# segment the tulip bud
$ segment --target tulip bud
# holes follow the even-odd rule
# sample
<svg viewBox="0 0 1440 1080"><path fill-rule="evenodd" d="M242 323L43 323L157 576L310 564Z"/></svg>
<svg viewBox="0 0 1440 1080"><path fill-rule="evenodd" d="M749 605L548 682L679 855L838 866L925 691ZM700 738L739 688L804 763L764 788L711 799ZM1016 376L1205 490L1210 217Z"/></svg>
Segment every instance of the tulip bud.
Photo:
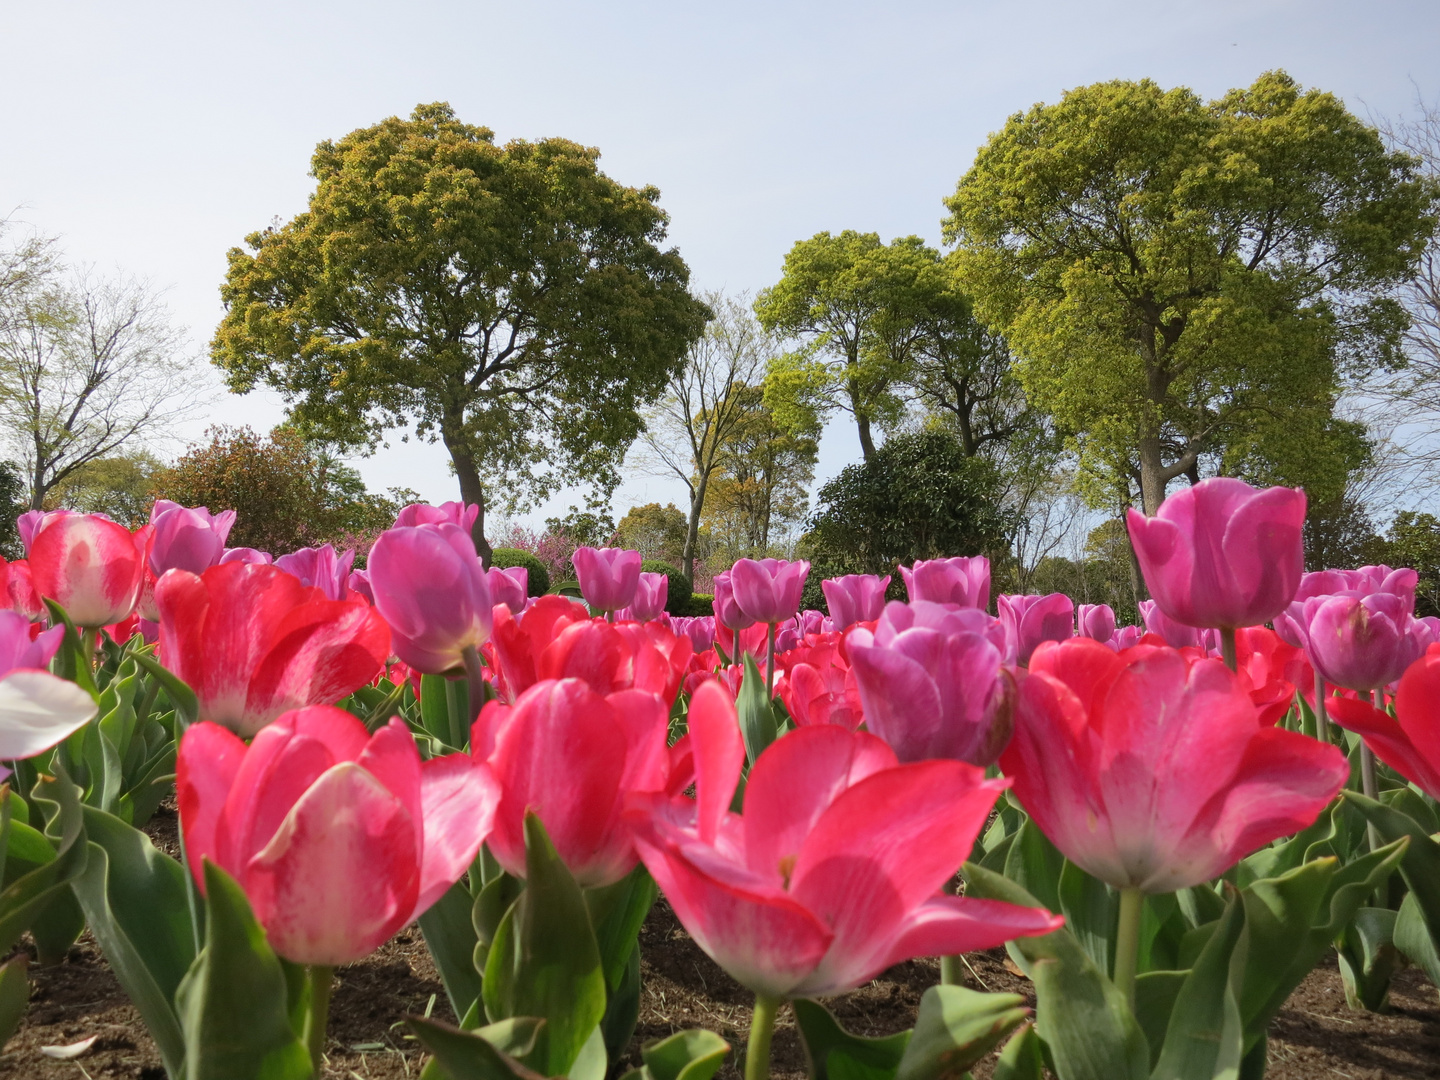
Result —
<svg viewBox="0 0 1440 1080"><path fill-rule="evenodd" d="M631 604L620 612L620 617L631 621L646 622L659 617L664 611L668 596L668 576L662 573L641 572L638 576L636 592Z"/></svg>
<svg viewBox="0 0 1440 1080"><path fill-rule="evenodd" d="M579 547L571 558L582 594L589 605L599 611L614 612L630 605L634 599L638 583L642 558L639 552L627 549Z"/></svg>
<svg viewBox="0 0 1440 1080"><path fill-rule="evenodd" d="M1116 629L1116 618L1113 610L1108 604L1095 605L1083 604L1078 606L1076 620L1078 634L1108 644L1114 636Z"/></svg>
<svg viewBox="0 0 1440 1080"><path fill-rule="evenodd" d="M857 623L868 622L878 619L885 605L885 593L892 579L889 575L882 577L876 575L854 574L823 580L821 585L835 629L844 630Z"/></svg>
<svg viewBox="0 0 1440 1080"><path fill-rule="evenodd" d="M391 626L394 651L409 666L425 674L439 674L463 668L465 650L478 648L490 635L493 621L493 606L486 574L478 560L471 537L458 525L447 523L392 528L381 534L370 551L367 568L377 610Z"/></svg>
<svg viewBox="0 0 1440 1080"><path fill-rule="evenodd" d="M522 566L502 568L492 566L487 572L487 580L491 594L492 603L496 605L504 604L514 615L518 615L525 609L528 596L528 569Z"/></svg>
<svg viewBox="0 0 1440 1080"><path fill-rule="evenodd" d="M1027 665L1035 648L1043 641L1062 641L1074 636L1074 602L1064 593L1053 593L1045 596L1027 595L1001 595L997 601L997 611L1006 635L1006 662L1013 664Z"/></svg>
<svg viewBox="0 0 1440 1080"><path fill-rule="evenodd" d="M915 561L911 568L899 567L911 602L920 600L939 603L952 603L984 610L988 605L990 588L990 567L988 558L980 556Z"/></svg>
<svg viewBox="0 0 1440 1080"><path fill-rule="evenodd" d="M732 630L741 630L754 626L757 620L746 614L739 606L733 594L730 571L714 575L713 584L714 591L712 605L716 623Z"/></svg>
<svg viewBox="0 0 1440 1080"><path fill-rule="evenodd" d="M131 614L139 599L144 573L144 551L137 548L136 537L127 529L99 514L48 515L32 538L29 563L36 594L58 601L78 626L93 629L119 622Z"/></svg>
<svg viewBox="0 0 1440 1080"><path fill-rule="evenodd" d="M779 623L796 615L810 564L806 560L786 561L767 558L762 560L740 559L732 567L729 573L731 591L736 603L745 616L758 623Z"/></svg>

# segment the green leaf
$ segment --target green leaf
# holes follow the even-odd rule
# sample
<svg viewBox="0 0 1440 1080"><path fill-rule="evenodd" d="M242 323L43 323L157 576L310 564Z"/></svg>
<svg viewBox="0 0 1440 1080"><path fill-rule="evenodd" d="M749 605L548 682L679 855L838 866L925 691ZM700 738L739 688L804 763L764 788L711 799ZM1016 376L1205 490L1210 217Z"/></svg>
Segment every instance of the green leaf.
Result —
<svg viewBox="0 0 1440 1080"><path fill-rule="evenodd" d="M502 920L524 889L525 882L502 871L483 885L475 896L471 914L471 922L476 942L473 955L473 965L478 972L483 972L488 959L488 954ZM482 848L482 860L487 856Z"/></svg>
<svg viewBox="0 0 1440 1080"><path fill-rule="evenodd" d="M958 986L940 985L929 988L922 997L915 1027L895 1075L896 1080L959 1080L1030 1015L1021 995L982 993Z"/></svg>
<svg viewBox="0 0 1440 1080"><path fill-rule="evenodd" d="M64 631L61 647L57 652L53 664L54 672L61 677L73 681L98 701L99 693L95 684L91 666L82 646L79 632L63 606L51 598L42 598L51 618L51 625L63 625Z"/></svg>
<svg viewBox="0 0 1440 1080"><path fill-rule="evenodd" d="M887 1080L895 1074L911 1036L909 1030L878 1038L855 1036L846 1031L822 1004L802 997L791 1002L806 1057L810 1080L838 1080L842 1076L850 1080Z"/></svg>
<svg viewBox="0 0 1440 1080"><path fill-rule="evenodd" d="M471 1006L480 997L482 981L474 961L477 939L472 920L473 899L463 880L454 884L417 920L429 952L439 972L454 1014L463 1018Z"/></svg>
<svg viewBox="0 0 1440 1080"><path fill-rule="evenodd" d="M1103 974L1110 975L1113 967L1113 952L1118 930L1119 900L1117 892L1066 859L1059 878L1060 911L1065 917L1067 926Z"/></svg>
<svg viewBox="0 0 1440 1080"><path fill-rule="evenodd" d="M702 1029L688 1029L646 1044L641 1049L642 1060L651 1080L709 1080L720 1067L732 1047L716 1033Z"/></svg>
<svg viewBox="0 0 1440 1080"><path fill-rule="evenodd" d="M1147 971L1137 976L1134 1013L1151 1049L1151 1068L1158 1061L1176 1001L1189 971Z"/></svg>
<svg viewBox="0 0 1440 1080"><path fill-rule="evenodd" d="M1238 900L1231 903L1182 986L1174 1002L1154 1075L1171 1080L1209 1080L1236 1075L1244 1050L1244 1027L1234 986L1238 979L1232 977L1232 968L1237 964L1243 968L1247 957L1242 949L1237 957L1236 947L1245 928L1245 910Z"/></svg>
<svg viewBox="0 0 1440 1080"><path fill-rule="evenodd" d="M624 879L610 886L585 890L585 897L606 977L607 985L612 991L620 985L643 923L658 895L658 888L643 865L638 865Z"/></svg>
<svg viewBox="0 0 1440 1080"><path fill-rule="evenodd" d="M599 1024L591 1032L565 1075L570 1080L604 1080L607 1071L608 1061L603 1032Z"/></svg>
<svg viewBox="0 0 1440 1080"><path fill-rule="evenodd" d="M1406 894L1400 908L1394 928L1394 944L1410 961L1422 969L1434 984L1440 985L1440 950L1424 919L1414 893Z"/></svg>
<svg viewBox="0 0 1440 1080"><path fill-rule="evenodd" d="M1383 908L1362 907L1355 914L1337 945L1339 966L1347 1001L1351 1008L1375 1012L1386 1011L1391 980L1402 964L1394 939L1398 912Z"/></svg>
<svg viewBox="0 0 1440 1080"><path fill-rule="evenodd" d="M775 718L765 691L765 683L753 656L747 652L743 656L744 674L742 684L736 703L739 723L746 750L747 760L752 767L759 755L777 738Z"/></svg>
<svg viewBox="0 0 1440 1080"><path fill-rule="evenodd" d="M177 862L156 849L145 834L103 811L87 807L84 812L90 854L84 872L74 880L72 887L101 950L125 992L138 1009L171 1077L181 1077L185 1058L184 1033L174 1005L175 994L195 959L195 937L189 914L185 870Z"/></svg>
<svg viewBox="0 0 1440 1080"><path fill-rule="evenodd" d="M68 883L84 869L87 852L82 840L83 826L78 790L65 774L62 766L56 765L56 777L40 780L31 798L52 809L52 819L46 833L55 851L54 857L10 881L0 894L0 952L7 952L24 932L54 904L74 903L69 896ZM27 827L12 821L10 833L23 835Z"/></svg>
<svg viewBox="0 0 1440 1080"><path fill-rule="evenodd" d="M638 1023L641 1003L641 957L638 940L632 944L630 956L621 974L619 985L608 987L606 1009L600 1025L600 1029L608 1059L617 1061L624 1055Z"/></svg>
<svg viewBox="0 0 1440 1080"><path fill-rule="evenodd" d="M137 664L145 669L148 674L159 682L171 701L181 722L182 731L177 733L177 737L190 725L198 721L198 700L193 690L175 675L160 664L152 654L142 651L132 654Z"/></svg>
<svg viewBox="0 0 1440 1080"><path fill-rule="evenodd" d="M28 1008L29 986L26 972L27 956L23 953L13 958L0 967L0 1050L16 1031Z"/></svg>
<svg viewBox="0 0 1440 1080"><path fill-rule="evenodd" d="M1033 1024L1027 1023L1012 1037L1000 1054L992 1074L992 1080L1043 1080L1043 1060L1040 1041Z"/></svg>
<svg viewBox="0 0 1440 1080"><path fill-rule="evenodd" d="M1036 899L1039 905L1053 911L1060 911L1059 882L1066 860L1031 820L1027 819L1018 832L1004 863L1004 875Z"/></svg>
<svg viewBox="0 0 1440 1080"><path fill-rule="evenodd" d="M545 1034L531 1055L525 1057L526 1064L551 1077L567 1074L604 1015L606 1001L605 978L583 894L549 840L538 817L532 811L525 816L527 886L501 920L487 958L482 993L486 1014L492 1022L519 1016L538 1016L547 1020Z"/></svg>
<svg viewBox="0 0 1440 1080"><path fill-rule="evenodd" d="M1342 794L1347 803L1354 805L1387 842L1409 836L1409 844L1399 865L1400 872L1411 891L1430 929L1432 938L1440 939L1440 843L1436 843L1418 822L1398 810L1384 805L1355 792L1347 791Z"/></svg>
<svg viewBox="0 0 1440 1080"><path fill-rule="evenodd" d="M449 697L447 686L448 681L443 675L433 674L421 675L420 708L420 717L423 730L434 738L447 745L451 735Z"/></svg>
<svg viewBox="0 0 1440 1080"><path fill-rule="evenodd" d="M234 880L207 860L203 869L206 886L206 934L204 947L179 987L176 1000L186 1044L185 1080L308 1080L312 1071L309 1053L290 1025L286 978L279 961L254 918L244 892Z"/></svg>
<svg viewBox="0 0 1440 1080"><path fill-rule="evenodd" d="M419 1041L432 1055L442 1074L452 1080L544 1080L543 1075L528 1068L517 1060L533 1053L545 1022L536 1018L515 1018L472 1032L459 1029L438 1021L412 1016L406 1020ZM512 1054L499 1049L485 1033L499 1028L506 1023L513 1044L517 1044ZM516 1033L523 1033L522 1038L515 1038Z"/></svg>

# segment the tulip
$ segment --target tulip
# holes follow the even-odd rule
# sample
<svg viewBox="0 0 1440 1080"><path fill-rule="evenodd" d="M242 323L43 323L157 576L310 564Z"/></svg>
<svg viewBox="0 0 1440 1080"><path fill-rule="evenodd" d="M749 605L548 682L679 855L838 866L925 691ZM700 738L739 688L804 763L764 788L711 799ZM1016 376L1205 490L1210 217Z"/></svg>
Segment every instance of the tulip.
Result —
<svg viewBox="0 0 1440 1080"><path fill-rule="evenodd" d="M573 555L572 561L582 593L587 603L595 610L612 613L628 606L634 599L638 583L642 556L638 551L614 548L579 547Z"/></svg>
<svg viewBox="0 0 1440 1080"><path fill-rule="evenodd" d="M756 624L757 620L745 614L734 598L730 572L726 571L714 576L713 581L714 590L712 604L716 624L732 630L743 630Z"/></svg>
<svg viewBox="0 0 1440 1080"><path fill-rule="evenodd" d="M348 595L348 579L355 554L353 549L337 554L333 546L328 543L317 548L303 548L291 553L279 556L274 561L274 565L298 578L305 585L319 588L329 600L345 600Z"/></svg>
<svg viewBox="0 0 1440 1080"><path fill-rule="evenodd" d="M421 503L409 504L399 512L394 527L411 527L424 524L454 524L470 535L480 510L479 506L453 501L436 506Z"/></svg>
<svg viewBox="0 0 1440 1080"><path fill-rule="evenodd" d="M370 584L368 571L360 570L351 572L347 577L346 585L349 592L363 597L365 601L373 606L374 602L374 593Z"/></svg>
<svg viewBox="0 0 1440 1080"><path fill-rule="evenodd" d="M23 559L8 562L0 557L0 607L21 613L32 621L37 620L44 611L44 606L35 590L28 560Z"/></svg>
<svg viewBox="0 0 1440 1080"><path fill-rule="evenodd" d="M1114 611L1109 605L1103 604L1096 605L1082 604L1077 607L1076 624L1078 634L1108 644L1114 636L1116 629L1116 619Z"/></svg>
<svg viewBox="0 0 1440 1080"><path fill-rule="evenodd" d="M920 600L941 603L951 603L983 610L988 606L990 587L990 562L985 556L975 556L916 561L911 568L899 567L911 602Z"/></svg>
<svg viewBox="0 0 1440 1080"><path fill-rule="evenodd" d="M854 731L864 720L855 676L842 651L842 642L838 633L811 635L805 643L776 657L784 672L776 678L776 691L796 725L837 724Z"/></svg>
<svg viewBox="0 0 1440 1080"><path fill-rule="evenodd" d="M74 514L74 512L66 509L58 509L53 511L33 510L18 515L16 523L17 531L23 548L28 556L35 537L48 524L63 517ZM106 520L110 520L106 515L100 514L95 516Z"/></svg>
<svg viewBox="0 0 1440 1080"><path fill-rule="evenodd" d="M32 537L28 562L36 594L59 602L77 625L91 630L123 620L134 610L140 595L145 568L143 547L137 547L137 537L124 527L98 514L49 514Z"/></svg>
<svg viewBox="0 0 1440 1080"><path fill-rule="evenodd" d="M371 736L357 718L337 708L318 706L286 712L257 735L250 747L229 731L210 722L192 725L181 738L176 771L181 825L190 868L203 891L205 859L224 870L243 888L272 948L294 963L330 968L364 958L425 911L468 869L489 831L500 793L489 768L460 753L422 761L408 728L395 718Z"/></svg>
<svg viewBox="0 0 1440 1080"><path fill-rule="evenodd" d="M0 679L0 760L9 761L32 758L50 749L77 731L97 715L98 708L93 698L74 683L28 665L11 667ZM34 643L39 647L35 653L24 653L21 658L28 661L47 651L53 654L58 638L52 644ZM8 641L4 647L6 661L15 655ZM63 633L63 628L57 628L52 634ZM0 778L8 774L8 770L2 770Z"/></svg>
<svg viewBox="0 0 1440 1080"><path fill-rule="evenodd" d="M1228 631L1269 621L1285 610L1299 587L1304 562L1302 532L1307 499L1301 490L1279 487L1258 490L1235 478L1215 477L1182 490L1164 501L1153 519L1130 509L1127 518L1135 554L1149 589L1164 614L1184 625Z"/></svg>
<svg viewBox="0 0 1440 1080"><path fill-rule="evenodd" d="M248 738L287 710L318 704L332 704L375 679L390 654L390 632L380 614L362 601L332 601L277 567L232 563L215 566L198 576L183 570L169 570L154 587L160 618L160 656L167 667L196 692L201 718L223 725Z"/></svg>
<svg viewBox="0 0 1440 1080"><path fill-rule="evenodd" d="M236 562L246 564L255 564L270 565L274 563L274 557L269 553L246 547L226 549L220 560L221 565Z"/></svg>
<svg viewBox="0 0 1440 1080"><path fill-rule="evenodd" d="M900 761L910 762L933 758L952 758L983 767L995 761L1009 739L1012 719L1011 679L1002 669L1001 633L993 618L978 610L923 602L887 604L873 632L857 627L845 639L867 729L887 742Z"/></svg>
<svg viewBox="0 0 1440 1080"><path fill-rule="evenodd" d="M621 816L627 794L663 791L669 776L668 707L658 696L634 689L601 696L579 679L542 680L522 693L513 705L488 702L471 731L471 752L477 761L487 761L503 791L487 847L506 871L521 878L525 873L524 817L528 809L538 814L561 859L582 886L598 887L620 881L638 862L631 831Z"/></svg>
<svg viewBox="0 0 1440 1080"><path fill-rule="evenodd" d="M65 631L63 626L57 626L31 637L31 622L28 617L18 612L0 609L0 676L16 669L46 669L60 646ZM4 760L4 755L0 755L0 760Z"/></svg>
<svg viewBox="0 0 1440 1080"><path fill-rule="evenodd" d="M1114 636L1108 644L1116 651L1122 651L1138 644L1145 635L1144 627L1130 625L1119 627L1116 631Z"/></svg>
<svg viewBox="0 0 1440 1080"><path fill-rule="evenodd" d="M1308 654L1317 672L1333 685L1360 691L1378 690L1395 681L1424 652L1424 642L1410 632L1411 618L1404 597L1392 593L1379 592L1363 596L1352 594L1313 597L1304 603L1304 630Z"/></svg>
<svg viewBox="0 0 1440 1080"><path fill-rule="evenodd" d="M1356 570L1330 569L1303 574L1294 598L1284 611L1272 620L1275 630L1287 644L1305 648L1305 601L1315 597L1351 593L1362 595L1378 592L1389 592L1406 599L1408 610L1413 610L1413 602L1418 576L1413 569L1392 570L1389 566L1365 566Z"/></svg>
<svg viewBox="0 0 1440 1080"><path fill-rule="evenodd" d="M810 564L805 560L787 561L766 558L760 560L738 559L729 572L729 579L732 595L741 612L753 622L777 624L796 615Z"/></svg>
<svg viewBox="0 0 1440 1080"><path fill-rule="evenodd" d="M1274 631L1264 627L1251 627L1237 629L1237 675L1250 683L1252 700L1261 711L1261 723L1275 724L1291 709L1297 689L1308 698L1313 693L1314 673L1303 651L1287 643Z"/></svg>
<svg viewBox="0 0 1440 1080"><path fill-rule="evenodd" d="M1334 698L1329 702L1331 716L1341 726L1362 736L1366 745L1377 757L1433 798L1440 798L1440 653L1431 652L1412 663L1402 675L1395 698L1395 718L1365 700Z"/></svg>
<svg viewBox="0 0 1440 1080"><path fill-rule="evenodd" d="M745 758L733 703L718 685L709 681L697 690L688 715L696 800L666 793L630 796L627 813L641 858L692 940L734 978L758 994L746 1074L762 1077L776 1007L784 998L832 995L861 986L889 967L914 957L970 952L1017 937L1052 932L1063 921L1044 910L941 894L941 888L967 856L1006 780L984 780L982 770L953 760L900 764L881 739L832 725L804 727L775 741L759 756L746 782L743 816L729 811Z"/></svg>
<svg viewBox="0 0 1440 1080"><path fill-rule="evenodd" d="M1144 600L1139 602L1138 608L1147 633L1157 636L1167 645L1174 648L1198 648L1208 654L1218 649L1218 636L1214 630L1204 630L1177 622L1166 615L1154 600Z"/></svg>
<svg viewBox="0 0 1440 1080"><path fill-rule="evenodd" d="M715 617L713 616L677 617L671 620L672 629L678 634L682 634L689 638L696 653L703 652L712 648L716 638Z"/></svg>
<svg viewBox="0 0 1440 1080"><path fill-rule="evenodd" d="M470 535L459 526L447 523L392 528L381 534L370 551L367 568L377 610L390 625L396 656L421 673L438 674L464 669L476 685L479 662L476 650L491 635L493 607L487 576L478 559Z"/></svg>
<svg viewBox="0 0 1440 1080"><path fill-rule="evenodd" d="M668 596L668 576L662 573L643 572L638 575L637 586L634 598L629 606L621 610L619 617L633 621L646 622L658 617L664 612Z"/></svg>
<svg viewBox="0 0 1440 1080"><path fill-rule="evenodd" d="M503 568L491 566L486 573L493 605L505 605L513 615L518 615L525 609L528 597L528 569L522 566Z"/></svg>
<svg viewBox="0 0 1440 1080"><path fill-rule="evenodd" d="M182 569L198 574L221 561L225 551L224 545L237 513L232 509L213 516L206 507L188 508L168 500L160 499L153 505L150 521L152 529L146 563L146 582L139 605L142 617L153 622L157 617L153 596L153 583L169 569Z"/></svg>
<svg viewBox="0 0 1440 1080"><path fill-rule="evenodd" d="M885 594L892 578L888 576L853 574L822 581L821 587L836 630L844 630L857 623L874 621L879 618L885 604Z"/></svg>
<svg viewBox="0 0 1440 1080"><path fill-rule="evenodd" d="M1074 603L1068 596L1062 593L1052 593L1044 596L1024 595L1002 595L997 600L997 611L1006 636L1006 662L1013 664L1027 664L1035 648L1043 641L1062 641L1074 636Z"/></svg>

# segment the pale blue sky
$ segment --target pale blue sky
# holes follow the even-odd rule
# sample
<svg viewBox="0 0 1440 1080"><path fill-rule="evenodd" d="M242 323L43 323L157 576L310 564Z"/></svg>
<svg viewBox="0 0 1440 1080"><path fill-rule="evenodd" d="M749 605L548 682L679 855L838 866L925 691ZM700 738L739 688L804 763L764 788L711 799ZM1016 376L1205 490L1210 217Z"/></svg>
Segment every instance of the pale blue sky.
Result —
<svg viewBox="0 0 1440 1080"><path fill-rule="evenodd" d="M774 282L789 245L820 230L852 228L938 239L942 204L984 140L1008 115L1084 82L1146 76L1213 96L1279 66L1307 85L1334 91L1361 113L1399 114L1421 93L1440 97L1440 2L1263 0L1177 3L666 3L81 3L4 1L0 85L0 210L61 236L74 259L127 269L170 287L169 301L201 353L218 319L225 251L253 230L302 210L312 183L305 173L314 144L431 100L449 100L466 121L492 127L500 139L561 135L602 149L602 168L623 183L656 185L698 287L754 290ZM373 487L404 484L437 501L456 496L443 450L396 444L359 465ZM281 414L274 398L217 396L207 419L266 427ZM852 430L836 423L822 442L821 480L859 456ZM617 514L636 500L679 498L678 487L637 476L616 497Z"/></svg>

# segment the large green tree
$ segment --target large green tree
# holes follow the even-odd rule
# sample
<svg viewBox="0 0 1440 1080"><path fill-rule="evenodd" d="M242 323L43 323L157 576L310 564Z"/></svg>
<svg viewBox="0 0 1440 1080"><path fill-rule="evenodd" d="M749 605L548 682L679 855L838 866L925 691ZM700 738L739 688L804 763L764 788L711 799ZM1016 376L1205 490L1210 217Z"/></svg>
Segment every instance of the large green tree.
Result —
<svg viewBox="0 0 1440 1080"><path fill-rule="evenodd" d="M598 170L598 151L557 137L496 146L491 130L462 123L447 104L431 104L318 146L311 163L317 185L304 214L247 237L248 250L232 249L222 294L227 311L212 344L212 357L238 393L263 383L285 395L297 423L333 439L374 446L387 429L413 427L419 437L440 440L450 454L463 500L483 507L474 529L478 549L488 558L483 508L492 501L524 506L566 481L613 484L620 458L641 429L639 409L662 391L709 314L687 291L688 268L675 249L662 249L668 222L655 187L627 188Z"/></svg>
<svg viewBox="0 0 1440 1080"><path fill-rule="evenodd" d="M951 199L945 227L964 289L976 298L979 317L1008 338L1026 395L1076 437L1088 467L1112 471L1115 491L1138 487L1146 512L1155 512L1171 479L1195 475L1208 454L1217 471L1254 471L1339 491L1355 445L1333 419L1334 402L1347 377L1397 361L1406 319L1390 294L1408 276L1434 227L1435 188L1418 175L1412 158L1388 151L1377 134L1331 94L1302 88L1275 71L1210 103L1183 87L1166 91L1152 82L1106 82L1069 91L1060 102L1017 114L983 147ZM1297 440L1319 433L1310 446L1296 454Z"/></svg>

